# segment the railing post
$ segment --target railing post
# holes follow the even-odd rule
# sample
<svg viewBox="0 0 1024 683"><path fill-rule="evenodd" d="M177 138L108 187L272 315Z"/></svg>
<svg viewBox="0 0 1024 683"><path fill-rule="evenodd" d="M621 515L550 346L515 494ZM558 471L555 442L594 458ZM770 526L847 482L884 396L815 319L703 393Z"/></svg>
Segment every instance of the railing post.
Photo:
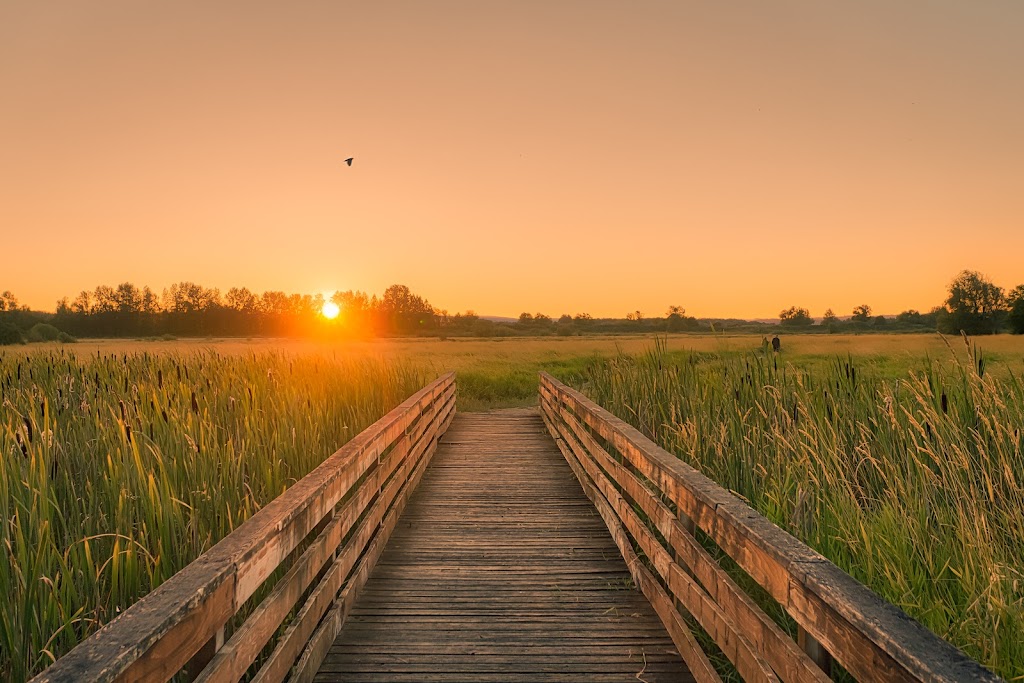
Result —
<svg viewBox="0 0 1024 683"><path fill-rule="evenodd" d="M832 657L826 649L811 635L802 627L798 627L797 641L799 646L808 656L825 674L830 676L832 672Z"/></svg>
<svg viewBox="0 0 1024 683"><path fill-rule="evenodd" d="M189 681L192 681L196 679L218 651L223 647L225 640L225 630L223 625L217 631L200 649L189 661L186 667L186 674Z"/></svg>

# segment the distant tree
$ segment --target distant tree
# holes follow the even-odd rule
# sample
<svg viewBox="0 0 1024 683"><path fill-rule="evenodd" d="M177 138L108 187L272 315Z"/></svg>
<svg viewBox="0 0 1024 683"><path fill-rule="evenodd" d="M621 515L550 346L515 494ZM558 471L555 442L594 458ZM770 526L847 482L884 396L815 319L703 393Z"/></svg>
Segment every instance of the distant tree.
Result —
<svg viewBox="0 0 1024 683"><path fill-rule="evenodd" d="M225 304L228 308L241 313L245 313L249 314L257 312L259 308L259 298L247 288L232 288L227 291L224 298Z"/></svg>
<svg viewBox="0 0 1024 683"><path fill-rule="evenodd" d="M172 284L164 293L164 308L168 311L174 313L191 313L209 310L220 305L220 291L214 288L209 289L188 281Z"/></svg>
<svg viewBox="0 0 1024 683"><path fill-rule="evenodd" d="M543 326L549 325L553 322L551 318L545 314L541 313L535 313L533 316L533 320L535 324Z"/></svg>
<svg viewBox="0 0 1024 683"><path fill-rule="evenodd" d="M868 323L871 317L872 309L868 304L863 304L853 308L852 320L859 323Z"/></svg>
<svg viewBox="0 0 1024 683"><path fill-rule="evenodd" d="M17 298L12 293L10 290L4 290L0 295L0 311L17 311L19 306Z"/></svg>
<svg viewBox="0 0 1024 683"><path fill-rule="evenodd" d="M423 298L412 293L408 286L395 284L386 289L380 301L380 310L392 330L402 332L412 332L434 327L434 314L433 307Z"/></svg>
<svg viewBox="0 0 1024 683"><path fill-rule="evenodd" d="M998 331L1001 314L1004 310L1003 290L976 271L963 270L950 284L949 295L945 303L949 315L944 321L946 332L953 333L963 332L969 334L992 334Z"/></svg>
<svg viewBox="0 0 1024 683"><path fill-rule="evenodd" d="M140 296L140 311L147 314L154 314L159 312L160 308L159 299L149 286L144 286Z"/></svg>
<svg viewBox="0 0 1024 683"><path fill-rule="evenodd" d="M905 325L921 325L923 317L920 312L914 309L909 309L899 313L896 317L896 322Z"/></svg>
<svg viewBox="0 0 1024 683"><path fill-rule="evenodd" d="M141 292L135 285L129 282L125 282L118 285L113 294L114 305L116 310L122 313L135 313L140 311L142 302Z"/></svg>
<svg viewBox="0 0 1024 683"><path fill-rule="evenodd" d="M281 291L264 291L260 297L259 310L263 313L270 316L283 316L288 314L289 310L289 302L288 295Z"/></svg>
<svg viewBox="0 0 1024 683"><path fill-rule="evenodd" d="M65 316L71 314L72 310L69 301L67 297L63 297L56 302L56 314Z"/></svg>
<svg viewBox="0 0 1024 683"><path fill-rule="evenodd" d="M83 289L76 297L71 304L71 311L79 315L90 315L93 311L93 298L91 293Z"/></svg>
<svg viewBox="0 0 1024 683"><path fill-rule="evenodd" d="M95 288L93 295L93 313L110 313L118 310L118 306L115 291L113 288L107 285L100 285Z"/></svg>
<svg viewBox="0 0 1024 683"><path fill-rule="evenodd" d="M807 309L794 306L790 308L782 311L779 313L780 324L789 327L805 327L813 325L813 319L810 315Z"/></svg>
<svg viewBox="0 0 1024 683"><path fill-rule="evenodd" d="M587 330L593 328L594 321L591 315L587 313L577 313L573 318L575 325L578 330Z"/></svg>
<svg viewBox="0 0 1024 683"><path fill-rule="evenodd" d="M1024 334L1024 283L1014 288L1007 297L1007 303L1009 308L1009 312L1007 320L1011 332L1015 334Z"/></svg>
<svg viewBox="0 0 1024 683"><path fill-rule="evenodd" d="M527 312L524 312L519 315L518 321L520 325L530 325L533 321L533 315Z"/></svg>
<svg viewBox="0 0 1024 683"><path fill-rule="evenodd" d="M644 318L642 312L638 310L626 314L626 320L638 322L642 322Z"/></svg>
<svg viewBox="0 0 1024 683"><path fill-rule="evenodd" d="M826 328L830 332L834 332L837 328L839 324L839 320L838 317L830 307L825 312L821 322L821 325Z"/></svg>
<svg viewBox="0 0 1024 683"><path fill-rule="evenodd" d="M0 346L5 345L21 344L25 342L22 334L18 327L11 323L0 321Z"/></svg>

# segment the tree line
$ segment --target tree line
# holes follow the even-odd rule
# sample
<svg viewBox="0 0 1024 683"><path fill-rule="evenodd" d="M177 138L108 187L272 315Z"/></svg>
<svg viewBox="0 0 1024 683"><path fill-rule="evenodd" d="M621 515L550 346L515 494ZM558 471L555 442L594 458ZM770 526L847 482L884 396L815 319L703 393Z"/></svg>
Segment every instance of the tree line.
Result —
<svg viewBox="0 0 1024 683"><path fill-rule="evenodd" d="M942 304L925 313L914 310L907 310L891 318L872 316L872 307L866 304L856 306L849 317L842 321L831 308L826 310L819 325L831 332L846 331L883 330L892 328L932 330L950 334L965 333L971 335L994 334L1004 330L1017 334L1024 334L1024 283L1007 292L977 271L964 270L956 276L949 286L947 298ZM816 323L806 308L794 306L779 312L780 325L789 328L810 328Z"/></svg>
<svg viewBox="0 0 1024 683"><path fill-rule="evenodd" d="M258 294L246 288L231 288L225 293L190 282L175 283L158 294L149 287L126 282L115 286L102 285L57 302L54 314L28 310L10 291L0 292L0 343L63 340L79 337L272 336L312 337L335 336L528 336L666 332L743 331L762 332L775 329L775 325L736 319L697 319L675 304L661 316L647 316L637 309L620 318L594 318L585 312L554 318L543 313L524 312L515 320L506 321L483 318L471 311L453 314L435 307L404 285L390 285L381 296L353 290L335 292L329 296L266 291ZM1024 284L1007 293L978 272L964 270L951 282L946 302L926 312L907 310L891 318L873 315L869 304L858 305L845 320L830 309L817 322L806 308L794 306L779 313L779 326L796 331L848 332L867 331L939 331L947 333L990 334L1005 330L1024 334ZM322 310L329 300L341 310L337 321L325 321Z"/></svg>

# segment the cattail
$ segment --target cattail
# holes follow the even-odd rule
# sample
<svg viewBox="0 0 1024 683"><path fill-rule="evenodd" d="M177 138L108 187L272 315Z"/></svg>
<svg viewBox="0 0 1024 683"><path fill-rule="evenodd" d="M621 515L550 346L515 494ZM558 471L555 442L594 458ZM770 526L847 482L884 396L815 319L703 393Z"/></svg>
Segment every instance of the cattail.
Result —
<svg viewBox="0 0 1024 683"><path fill-rule="evenodd" d="M23 417L23 421L25 425L27 436L30 444L33 440L33 428L31 420L27 417Z"/></svg>
<svg viewBox="0 0 1024 683"><path fill-rule="evenodd" d="M191 407L194 413L199 414L199 407L196 396L194 390L191 394Z"/></svg>
<svg viewBox="0 0 1024 683"><path fill-rule="evenodd" d="M162 389L163 381L162 369L158 369L157 375L158 383L158 389Z"/></svg>
<svg viewBox="0 0 1024 683"><path fill-rule="evenodd" d="M948 402L946 393L943 391L941 395L941 409L944 414L948 413Z"/></svg>
<svg viewBox="0 0 1024 683"><path fill-rule="evenodd" d="M166 411L162 409L161 414L162 418L166 425L167 422L168 424L168 417Z"/></svg>

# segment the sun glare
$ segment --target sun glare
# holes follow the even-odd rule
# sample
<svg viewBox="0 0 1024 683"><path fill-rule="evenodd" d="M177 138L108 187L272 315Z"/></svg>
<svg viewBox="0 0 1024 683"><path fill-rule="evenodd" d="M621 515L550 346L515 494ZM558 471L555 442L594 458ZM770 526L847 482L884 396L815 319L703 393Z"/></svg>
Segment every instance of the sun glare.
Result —
<svg viewBox="0 0 1024 683"><path fill-rule="evenodd" d="M340 309L338 305L331 301L326 301L323 306L321 312L324 317L328 319L335 319L339 315Z"/></svg>

